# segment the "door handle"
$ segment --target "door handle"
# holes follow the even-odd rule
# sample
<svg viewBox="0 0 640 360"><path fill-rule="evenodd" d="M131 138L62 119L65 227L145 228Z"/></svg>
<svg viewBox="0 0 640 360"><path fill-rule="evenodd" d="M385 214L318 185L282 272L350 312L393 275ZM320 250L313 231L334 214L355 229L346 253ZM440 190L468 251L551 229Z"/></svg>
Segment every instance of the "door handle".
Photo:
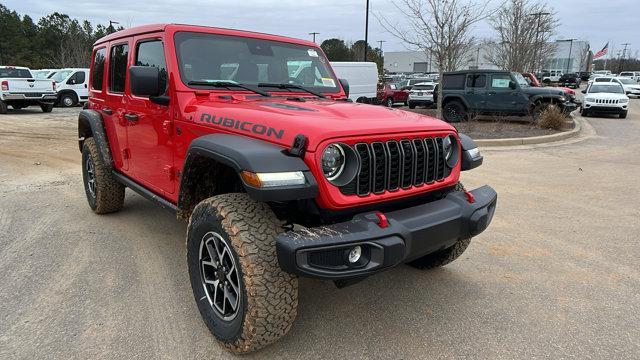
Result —
<svg viewBox="0 0 640 360"><path fill-rule="evenodd" d="M138 120L138 115L130 113L124 115L124 118L130 122L137 122Z"/></svg>
<svg viewBox="0 0 640 360"><path fill-rule="evenodd" d="M101 110L106 114L111 115L113 114L113 111L109 108L106 107Z"/></svg>

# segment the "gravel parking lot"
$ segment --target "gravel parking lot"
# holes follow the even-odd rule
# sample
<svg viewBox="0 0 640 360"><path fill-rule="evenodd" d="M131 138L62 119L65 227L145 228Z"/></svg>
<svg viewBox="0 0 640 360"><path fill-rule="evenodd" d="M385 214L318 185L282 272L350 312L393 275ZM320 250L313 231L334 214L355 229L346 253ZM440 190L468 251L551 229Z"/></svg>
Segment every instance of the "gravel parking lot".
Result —
<svg viewBox="0 0 640 360"><path fill-rule="evenodd" d="M582 136L554 145L484 150L485 164L462 178L468 188L490 183L500 195L498 209L492 226L474 241L462 258L445 268L424 272L403 265L340 291L328 282L303 279L300 284L299 318L288 335L272 346L244 358L281 358L304 359L327 358L441 359L462 358L485 359L640 359L640 268L638 179L640 174L640 100L632 99L628 118L607 117L587 119L587 126ZM129 190L123 212L101 217L90 212L83 190L76 136L77 109L56 109L49 115L31 108L0 116L0 275L0 359L63 358L195 358L220 359L233 357L217 344L201 320L190 289L185 259L185 223Z"/></svg>

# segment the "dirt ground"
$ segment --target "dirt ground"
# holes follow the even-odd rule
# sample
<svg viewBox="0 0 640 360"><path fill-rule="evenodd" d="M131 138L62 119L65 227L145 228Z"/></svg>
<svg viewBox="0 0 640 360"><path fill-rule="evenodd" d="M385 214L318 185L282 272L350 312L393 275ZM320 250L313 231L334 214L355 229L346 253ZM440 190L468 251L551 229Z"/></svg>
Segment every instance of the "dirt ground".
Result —
<svg viewBox="0 0 640 360"><path fill-rule="evenodd" d="M489 183L498 193L498 207L491 227L473 240L463 257L443 268L426 272L402 265L342 290L325 281L300 278L298 319L289 333L278 342L244 359L640 359L640 245L640 204L636 196L640 171L640 100L633 100L628 119L609 117L589 118L580 137L549 145L482 149L485 164L461 177L468 189ZM0 342L0 359L152 359L235 359L215 341L200 318L189 283L185 259L185 222L129 190L123 211L101 217L92 213L85 201L76 136L77 109L55 109L51 115L29 109L0 116Z"/></svg>

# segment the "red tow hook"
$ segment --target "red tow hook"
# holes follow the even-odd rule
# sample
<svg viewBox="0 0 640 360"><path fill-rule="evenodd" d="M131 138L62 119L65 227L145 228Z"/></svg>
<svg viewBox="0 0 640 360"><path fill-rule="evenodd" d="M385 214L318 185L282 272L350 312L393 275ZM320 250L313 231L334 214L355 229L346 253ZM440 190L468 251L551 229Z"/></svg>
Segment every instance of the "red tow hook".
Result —
<svg viewBox="0 0 640 360"><path fill-rule="evenodd" d="M376 211L375 214L378 219L378 221L377 223L380 228L387 228L389 225L387 217L382 212L378 211Z"/></svg>
<svg viewBox="0 0 640 360"><path fill-rule="evenodd" d="M464 192L468 202L472 204L475 203L475 199L474 195L470 192L468 191L466 191Z"/></svg>

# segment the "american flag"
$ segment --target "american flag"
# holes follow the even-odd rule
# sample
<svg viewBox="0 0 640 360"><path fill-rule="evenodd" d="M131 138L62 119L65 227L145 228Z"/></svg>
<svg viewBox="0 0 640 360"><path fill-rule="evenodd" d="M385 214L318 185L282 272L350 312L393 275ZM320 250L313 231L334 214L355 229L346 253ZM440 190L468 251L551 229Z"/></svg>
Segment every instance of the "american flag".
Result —
<svg viewBox="0 0 640 360"><path fill-rule="evenodd" d="M608 50L608 47L609 43L607 43L603 48L603 49L596 53L593 57L594 60L599 58L607 54Z"/></svg>

